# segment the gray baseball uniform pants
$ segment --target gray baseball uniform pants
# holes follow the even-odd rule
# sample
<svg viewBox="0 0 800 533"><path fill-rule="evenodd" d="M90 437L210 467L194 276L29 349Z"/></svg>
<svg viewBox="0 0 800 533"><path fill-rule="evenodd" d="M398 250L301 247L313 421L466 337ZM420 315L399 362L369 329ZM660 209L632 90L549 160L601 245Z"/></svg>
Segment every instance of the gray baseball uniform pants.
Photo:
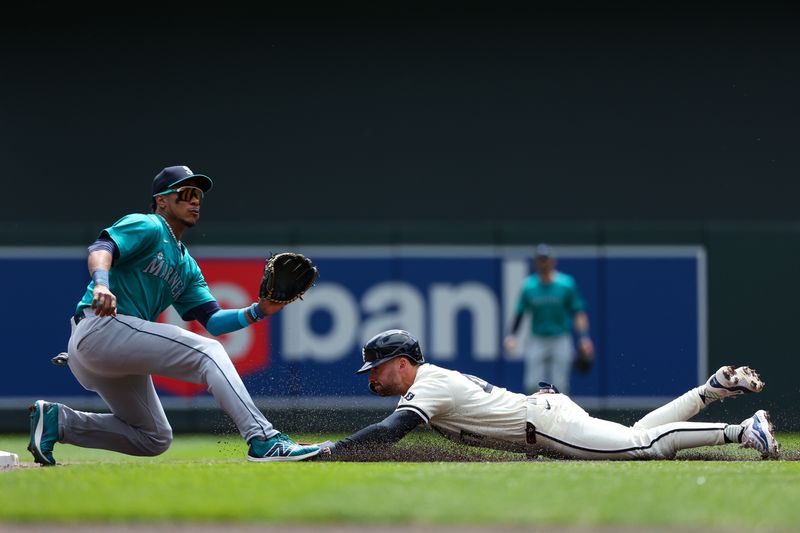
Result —
<svg viewBox="0 0 800 533"><path fill-rule="evenodd" d="M570 334L549 337L533 335L528 339L524 355L525 364L523 381L526 392L531 393L538 390L538 382L543 381L553 384L564 394L569 394L571 368L573 363L574 349L572 339Z"/></svg>
<svg viewBox="0 0 800 533"><path fill-rule="evenodd" d="M151 322L125 315L99 318L88 308L78 324L71 318L72 331L68 347L70 370L85 389L98 393L111 410L111 414L80 412L63 405L59 410L59 441L84 447L105 449L133 455L158 455L168 449L172 439L172 431L154 387L151 373L189 382L205 384L220 406L233 420L246 442L255 437L270 437L278 433L254 404L232 362L220 343L173 325Z"/></svg>

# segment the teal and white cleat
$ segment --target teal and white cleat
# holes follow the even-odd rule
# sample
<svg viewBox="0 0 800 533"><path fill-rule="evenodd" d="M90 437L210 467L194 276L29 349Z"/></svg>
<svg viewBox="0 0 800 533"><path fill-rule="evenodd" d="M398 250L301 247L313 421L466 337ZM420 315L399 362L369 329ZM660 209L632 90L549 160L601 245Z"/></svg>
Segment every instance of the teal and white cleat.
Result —
<svg viewBox="0 0 800 533"><path fill-rule="evenodd" d="M29 407L30 415L30 441L27 449L32 453L35 461L43 466L52 466L56 464L55 460L52 453L55 444L58 440L58 414L59 404L46 402L42 400L38 400L33 405Z"/></svg>
<svg viewBox="0 0 800 533"><path fill-rule="evenodd" d="M297 461L304 460L315 456L320 453L320 447L311 445L299 445L284 434L280 433L268 439L264 440L256 438L251 439L249 443L249 447L247 461L262 462Z"/></svg>

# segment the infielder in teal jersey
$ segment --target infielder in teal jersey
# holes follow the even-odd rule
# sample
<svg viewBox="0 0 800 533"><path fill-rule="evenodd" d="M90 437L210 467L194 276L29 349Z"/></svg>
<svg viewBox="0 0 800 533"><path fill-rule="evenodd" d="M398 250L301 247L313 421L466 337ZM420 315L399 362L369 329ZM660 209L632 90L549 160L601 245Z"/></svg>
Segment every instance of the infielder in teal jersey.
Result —
<svg viewBox="0 0 800 533"><path fill-rule="evenodd" d="M229 414L249 446L247 457L249 461L292 461L305 459L320 453L317 446L301 446L276 430L256 407L221 343L176 326L155 322L160 313L172 304L184 320L198 320L214 336L248 327L285 306L262 299L243 309L221 309L208 287L197 264L181 240L184 231L198 223L203 196L212 189L212 180L181 165L164 168L154 179L152 191L152 214L130 214L104 230L89 248L88 269L92 279L71 320L68 366L78 381L88 390L96 391L111 410L110 415L76 411L65 405L38 400L31 408L31 435L29 448L38 464L54 465L53 449L56 442L141 456L155 456L167 450L172 442L172 431L150 377L154 374L205 385L225 412Z"/></svg>
<svg viewBox="0 0 800 533"><path fill-rule="evenodd" d="M517 345L515 334L525 313L529 312L531 316L532 335L524 351L525 367L523 383L526 392L530 394L538 390L539 380L551 383L565 394L569 393L570 372L575 355L571 334L573 326L578 336L580 355L585 363L594 357L594 347L589 335L589 323L583 302L574 278L556 270L556 258L552 248L543 243L536 247L534 263L537 272L526 279L520 293L510 334L506 337L504 344L507 351L513 351Z"/></svg>

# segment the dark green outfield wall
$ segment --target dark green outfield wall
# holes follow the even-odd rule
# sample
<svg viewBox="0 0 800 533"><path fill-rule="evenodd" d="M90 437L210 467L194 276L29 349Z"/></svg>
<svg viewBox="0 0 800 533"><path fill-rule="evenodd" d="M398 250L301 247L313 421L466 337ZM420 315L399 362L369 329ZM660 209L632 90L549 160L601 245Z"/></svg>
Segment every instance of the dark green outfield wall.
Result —
<svg viewBox="0 0 800 533"><path fill-rule="evenodd" d="M1 17L0 22L0 220L16 229L58 223L57 233L76 223L103 223L127 212L148 207L149 181L164 165L185 164L216 179L205 217L217 223L253 222L258 229L301 220L359 223L424 221L451 222L614 220L696 221L721 220L797 221L798 175L797 137L800 85L800 13L765 1L757 7L693 6L689 13L655 6L531 7L526 10L476 11L381 5L341 12L225 13L111 17Z"/></svg>

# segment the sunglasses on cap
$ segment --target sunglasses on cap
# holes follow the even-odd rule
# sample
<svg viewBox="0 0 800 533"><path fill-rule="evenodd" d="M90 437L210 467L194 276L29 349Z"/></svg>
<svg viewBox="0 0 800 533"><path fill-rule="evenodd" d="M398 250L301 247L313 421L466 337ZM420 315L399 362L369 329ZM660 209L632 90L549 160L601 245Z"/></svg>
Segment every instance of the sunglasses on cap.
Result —
<svg viewBox="0 0 800 533"><path fill-rule="evenodd" d="M179 201L191 201L195 199L202 201L204 194L203 190L197 187L191 186L184 186L173 189L169 189L155 195L156 196L164 195L177 192Z"/></svg>

